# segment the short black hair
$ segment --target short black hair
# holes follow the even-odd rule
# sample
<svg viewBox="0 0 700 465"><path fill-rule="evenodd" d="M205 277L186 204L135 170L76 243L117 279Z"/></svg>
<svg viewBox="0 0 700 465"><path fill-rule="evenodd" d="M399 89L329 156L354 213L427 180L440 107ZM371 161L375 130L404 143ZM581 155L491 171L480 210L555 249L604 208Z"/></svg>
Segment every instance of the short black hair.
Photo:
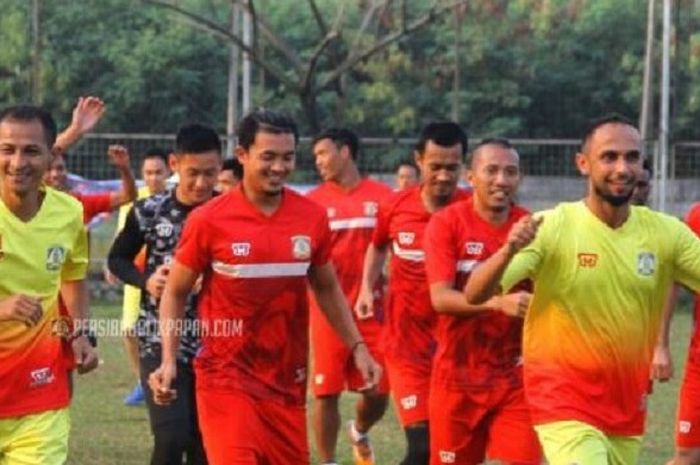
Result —
<svg viewBox="0 0 700 465"><path fill-rule="evenodd" d="M594 133L601 127L608 124L620 124L629 126L633 128L637 129L637 125L630 119L618 113L612 113L595 119L590 122L583 135L581 141L580 151L583 153L587 150L587 145Z"/></svg>
<svg viewBox="0 0 700 465"><path fill-rule="evenodd" d="M324 139L331 139L337 147L347 146L353 160L357 159L357 155L359 151L360 145L358 136L352 131L346 128L333 127L325 130L315 136L312 140L311 147L315 146L318 142Z"/></svg>
<svg viewBox="0 0 700 465"><path fill-rule="evenodd" d="M48 111L42 107L31 105L17 105L6 108L0 112L0 123L9 120L19 121L24 122L39 121L42 126L45 140L49 149L51 149L55 143L57 136L57 126L54 119Z"/></svg>
<svg viewBox="0 0 700 465"><path fill-rule="evenodd" d="M650 175L650 177L653 177L653 168L651 162L649 158L645 158L643 162L643 170L648 171Z"/></svg>
<svg viewBox="0 0 700 465"><path fill-rule="evenodd" d="M296 146L298 142L299 136L297 125L291 117L284 113L263 109L256 109L245 115L239 122L236 132L238 140L238 144L247 150L254 144L256 133L261 132L273 134L293 134Z"/></svg>
<svg viewBox="0 0 700 465"><path fill-rule="evenodd" d="M228 171L226 170L232 171L233 175L238 179L243 179L243 167L237 158L233 157L234 158L228 158L224 160L221 171Z"/></svg>
<svg viewBox="0 0 700 465"><path fill-rule="evenodd" d="M481 139L476 146L475 145L469 154L467 161L467 164L470 168L475 156L479 151L482 148L486 146L493 145L508 150L515 150L515 148L512 144L507 138L499 137L494 137L490 138Z"/></svg>
<svg viewBox="0 0 700 465"><path fill-rule="evenodd" d="M163 161L167 167L168 163L168 152L160 147L151 147L145 151L142 157L142 162L151 159L159 159Z"/></svg>
<svg viewBox="0 0 700 465"><path fill-rule="evenodd" d="M417 167L413 161L409 159L402 159L396 164L395 169L394 171L398 171L402 166L407 166L417 171L418 173L418 169Z"/></svg>
<svg viewBox="0 0 700 465"><path fill-rule="evenodd" d="M221 142L219 136L213 128L197 123L182 126L177 132L175 144L175 151L176 155L189 154L196 154L211 151L215 151L220 154L222 150Z"/></svg>
<svg viewBox="0 0 700 465"><path fill-rule="evenodd" d="M462 157L468 152L468 136L462 127L457 123L450 121L438 121L432 122L425 126L422 131L418 141L416 144L415 149L419 154L423 154L428 141L432 141L438 145L445 147L450 147L459 143L461 145Z"/></svg>

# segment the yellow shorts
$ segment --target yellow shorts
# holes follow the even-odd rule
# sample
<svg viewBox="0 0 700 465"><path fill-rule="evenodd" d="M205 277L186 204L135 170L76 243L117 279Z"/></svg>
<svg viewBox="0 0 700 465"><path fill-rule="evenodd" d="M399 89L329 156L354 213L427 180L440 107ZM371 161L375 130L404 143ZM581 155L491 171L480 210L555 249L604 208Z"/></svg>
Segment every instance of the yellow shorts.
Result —
<svg viewBox="0 0 700 465"><path fill-rule="evenodd" d="M637 463L642 441L642 436L609 436L591 425L577 421L559 421L534 426L536 431L549 465L633 465Z"/></svg>
<svg viewBox="0 0 700 465"><path fill-rule="evenodd" d="M139 288L129 285L125 285L123 289L123 298L122 321L121 326L123 331L133 330L139 315L140 309L141 292Z"/></svg>
<svg viewBox="0 0 700 465"><path fill-rule="evenodd" d="M25 416L0 419L0 465L63 465L67 461L68 451L68 441L70 426L69 408L64 408Z"/></svg>

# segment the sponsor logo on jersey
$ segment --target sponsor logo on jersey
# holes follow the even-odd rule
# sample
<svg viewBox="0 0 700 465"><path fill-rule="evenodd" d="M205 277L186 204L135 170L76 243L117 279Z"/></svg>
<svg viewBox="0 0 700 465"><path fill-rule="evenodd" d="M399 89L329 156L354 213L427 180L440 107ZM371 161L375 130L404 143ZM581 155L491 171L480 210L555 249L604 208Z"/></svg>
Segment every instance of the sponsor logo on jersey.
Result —
<svg viewBox="0 0 700 465"><path fill-rule="evenodd" d="M598 254L592 253L578 253L578 262L580 267L587 268L592 268L596 267L598 258Z"/></svg>
<svg viewBox="0 0 700 465"><path fill-rule="evenodd" d="M168 222L162 222L155 226L156 233L158 237L166 238L172 236L174 228L173 224Z"/></svg>
<svg viewBox="0 0 700 465"><path fill-rule="evenodd" d="M38 387L44 385L50 384L54 381L55 377L49 367L32 370L30 373L31 380L30 387Z"/></svg>
<svg viewBox="0 0 700 465"><path fill-rule="evenodd" d="M456 453L451 451L440 450L439 455L441 463L445 463L447 464L456 462Z"/></svg>
<svg viewBox="0 0 700 465"><path fill-rule="evenodd" d="M639 275L646 276L651 276L655 274L656 268L656 258L655 254L648 252L643 252L638 255L637 260L637 271Z"/></svg>
<svg viewBox="0 0 700 465"><path fill-rule="evenodd" d="M398 235L398 241L400 245L412 245L415 239L415 234L412 232L399 232Z"/></svg>
<svg viewBox="0 0 700 465"><path fill-rule="evenodd" d="M470 255L478 255L482 254L484 248L484 244L481 242L467 242L465 245L466 253Z"/></svg>
<svg viewBox="0 0 700 465"><path fill-rule="evenodd" d="M413 409L417 407L417 396L415 395L410 395L400 399L400 402L404 410L409 410Z"/></svg>
<svg viewBox="0 0 700 465"><path fill-rule="evenodd" d="M689 434L691 431L692 427L692 423L689 421L679 421L679 433L685 434Z"/></svg>
<svg viewBox="0 0 700 465"><path fill-rule="evenodd" d="M376 216L376 215L378 211L378 203L376 202L369 201L367 202L363 202L364 214L367 216L372 216L370 217Z"/></svg>
<svg viewBox="0 0 700 465"><path fill-rule="evenodd" d="M247 242L243 242L239 243L232 243L231 248L232 248L232 252L234 256L247 256L250 254L251 244Z"/></svg>
<svg viewBox="0 0 700 465"><path fill-rule="evenodd" d="M301 260L308 260L311 255L311 240L309 236L301 235L291 237L292 245L292 253L294 258Z"/></svg>
<svg viewBox="0 0 700 465"><path fill-rule="evenodd" d="M66 251L62 246L58 245L52 245L47 249L46 260L46 269L49 271L56 271L60 269L64 262L66 257Z"/></svg>

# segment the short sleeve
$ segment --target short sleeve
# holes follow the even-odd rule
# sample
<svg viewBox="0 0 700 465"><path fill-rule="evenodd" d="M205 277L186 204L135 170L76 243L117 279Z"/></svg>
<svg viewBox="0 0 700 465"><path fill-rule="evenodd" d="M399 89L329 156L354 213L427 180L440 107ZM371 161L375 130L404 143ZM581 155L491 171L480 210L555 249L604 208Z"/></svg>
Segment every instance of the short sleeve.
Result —
<svg viewBox="0 0 700 465"><path fill-rule="evenodd" d="M526 279L536 280L538 274L544 259L547 245L552 245L553 238L552 234L557 228L555 215L544 213L545 218L533 242L516 254L507 267L501 279L501 287L504 292L507 292Z"/></svg>
<svg viewBox="0 0 700 465"><path fill-rule="evenodd" d="M380 204L377 216L377 223L372 234L372 243L375 247L383 249L389 243L390 239L389 235L390 233L389 229L390 223L390 213L391 209L388 203L385 202Z"/></svg>
<svg viewBox="0 0 700 465"><path fill-rule="evenodd" d="M332 245L331 233L327 216L324 212L316 229L315 236L312 242L315 246L312 251L311 262L311 266L322 266L329 262L330 260Z"/></svg>
<svg viewBox="0 0 700 465"><path fill-rule="evenodd" d="M108 192L104 193L83 195L80 200L84 208L84 222L88 223L97 215L104 212L108 212L112 210L111 201L111 193Z"/></svg>
<svg viewBox="0 0 700 465"><path fill-rule="evenodd" d="M672 220L677 231L676 237L678 238L674 241L674 281L680 283L696 292L700 292L700 240L692 230L686 225L675 219Z"/></svg>
<svg viewBox="0 0 700 465"><path fill-rule="evenodd" d="M82 223L82 219L80 215L76 215L76 220L70 224L73 231L73 239L71 247L67 254L66 258L61 271L61 277L62 281L74 281L84 279L86 275L88 266L88 243L87 232Z"/></svg>
<svg viewBox="0 0 700 465"><path fill-rule="evenodd" d="M447 282L453 284L455 281L458 257L454 246L455 242L455 238L454 229L449 220L449 216L443 211L433 215L427 225L423 243L425 254L425 266L428 283L432 285L439 282Z"/></svg>
<svg viewBox="0 0 700 465"><path fill-rule="evenodd" d="M186 221L175 254L175 259L180 263L186 266L196 273L202 273L209 266L211 253L206 228L206 215L207 209L201 207L191 212Z"/></svg>

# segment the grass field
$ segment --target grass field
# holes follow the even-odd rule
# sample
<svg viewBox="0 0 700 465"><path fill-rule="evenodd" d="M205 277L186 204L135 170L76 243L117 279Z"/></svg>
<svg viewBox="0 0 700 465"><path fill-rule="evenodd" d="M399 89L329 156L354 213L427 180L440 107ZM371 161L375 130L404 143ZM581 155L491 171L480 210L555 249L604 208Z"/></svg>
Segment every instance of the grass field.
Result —
<svg viewBox="0 0 700 465"><path fill-rule="evenodd" d="M72 410L72 428L69 465L127 465L148 463L152 443L145 408L127 408L122 405L122 398L133 386L135 380L129 369L121 341L117 338L102 338L99 347L102 364L96 372L77 379L75 395ZM673 453L673 426L677 393L689 335L692 323L689 311L679 311L675 317L672 336L672 346L677 374L673 381L656 387L650 403L646 435L640 465L662 465ZM392 465L399 462L404 450L404 439L392 410L373 431L372 436L380 465ZM98 306L93 308L93 316L97 318L119 318L120 306ZM339 464L351 465L350 449L343 433L339 442L338 452ZM355 402L352 395L345 395L342 404L344 420L348 418Z"/></svg>

